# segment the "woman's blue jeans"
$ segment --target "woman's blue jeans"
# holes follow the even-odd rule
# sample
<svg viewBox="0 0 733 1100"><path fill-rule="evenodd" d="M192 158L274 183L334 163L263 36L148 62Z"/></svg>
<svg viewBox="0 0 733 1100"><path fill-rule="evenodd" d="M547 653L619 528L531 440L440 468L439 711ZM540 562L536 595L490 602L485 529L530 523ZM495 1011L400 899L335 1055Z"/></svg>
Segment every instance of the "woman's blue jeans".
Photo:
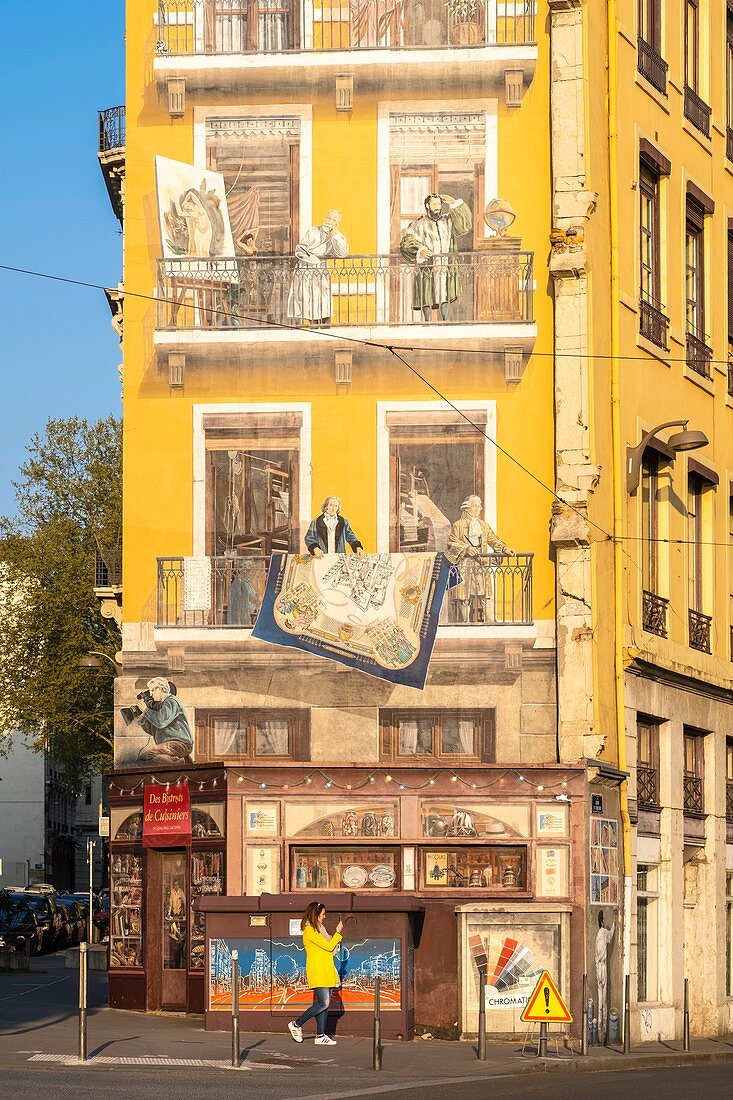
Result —
<svg viewBox="0 0 733 1100"><path fill-rule="evenodd" d="M313 990L314 998L313 1004L295 1021L297 1027L301 1027L312 1017L316 1017L316 1029L317 1035L322 1035L326 1033L326 1025L328 1012L331 996L331 989L324 987L318 987Z"/></svg>

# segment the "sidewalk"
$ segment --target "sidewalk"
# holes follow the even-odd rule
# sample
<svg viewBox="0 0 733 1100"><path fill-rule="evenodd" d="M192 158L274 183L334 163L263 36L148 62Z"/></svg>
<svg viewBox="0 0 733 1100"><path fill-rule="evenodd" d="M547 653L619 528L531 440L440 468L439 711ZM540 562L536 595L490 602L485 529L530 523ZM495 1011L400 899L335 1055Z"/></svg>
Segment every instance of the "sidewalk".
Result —
<svg viewBox="0 0 733 1100"><path fill-rule="evenodd" d="M693 1039L691 1052L683 1055L680 1043L650 1043L637 1046L629 1056L610 1048L592 1048L587 1057L572 1056L560 1046L560 1058L539 1059L531 1054L521 1057L521 1042L487 1044L487 1061L478 1061L474 1044L417 1039L410 1043L392 1041L383 1043L383 1071L394 1079L438 1079L546 1072L581 1072L666 1067L715 1062L733 1062L733 1036L717 1040ZM63 954L33 959L31 973L0 973L0 1067L75 1061L78 1037L77 1009L78 971L65 969ZM149 1015L106 1008L106 973L89 971L88 1054L99 1067L117 1064L224 1068L230 1065L231 1039L228 1032L205 1032L201 1018L167 1014ZM361 1078L372 1071L372 1044L370 1039L341 1037L335 1047L317 1048L310 1039L296 1045L285 1031L279 1034L241 1033L241 1066L251 1068L349 1073ZM548 1047L554 1056L554 1041Z"/></svg>

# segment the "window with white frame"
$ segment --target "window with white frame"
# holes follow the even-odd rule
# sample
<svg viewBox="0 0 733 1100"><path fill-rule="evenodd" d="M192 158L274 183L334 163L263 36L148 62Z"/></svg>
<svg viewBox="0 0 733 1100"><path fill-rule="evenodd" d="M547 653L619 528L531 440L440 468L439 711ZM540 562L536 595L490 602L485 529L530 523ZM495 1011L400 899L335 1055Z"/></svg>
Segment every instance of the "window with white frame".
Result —
<svg viewBox="0 0 733 1100"><path fill-rule="evenodd" d="M659 869L656 865L638 864L637 871L637 998L638 1002L655 1002L658 998L658 961L659 941L658 916L659 896Z"/></svg>

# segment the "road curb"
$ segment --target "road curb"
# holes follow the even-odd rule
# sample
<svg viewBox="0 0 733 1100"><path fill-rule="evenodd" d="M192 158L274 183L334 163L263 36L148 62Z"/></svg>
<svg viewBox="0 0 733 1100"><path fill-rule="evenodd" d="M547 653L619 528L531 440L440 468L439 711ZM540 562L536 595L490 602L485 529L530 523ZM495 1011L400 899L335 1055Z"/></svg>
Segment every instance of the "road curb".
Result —
<svg viewBox="0 0 733 1100"><path fill-rule="evenodd" d="M514 1074L521 1075L539 1072L579 1072L583 1073L653 1069L668 1067L674 1068L702 1064L733 1063L733 1052L671 1052L667 1054L659 1054L619 1055L615 1057L587 1057L577 1056L570 1058L524 1059L520 1062L511 1062L487 1068L486 1076L509 1076Z"/></svg>

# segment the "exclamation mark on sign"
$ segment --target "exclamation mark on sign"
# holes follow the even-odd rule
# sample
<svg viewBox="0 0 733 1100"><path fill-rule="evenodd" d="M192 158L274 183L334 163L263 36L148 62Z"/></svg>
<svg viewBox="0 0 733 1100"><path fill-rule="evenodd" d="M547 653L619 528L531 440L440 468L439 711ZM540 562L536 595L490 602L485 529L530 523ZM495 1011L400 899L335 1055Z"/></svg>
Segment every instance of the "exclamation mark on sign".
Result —
<svg viewBox="0 0 733 1100"><path fill-rule="evenodd" d="M545 987L543 990L546 1007L545 1010L546 1014L549 1014L550 1012L549 1004L550 992L549 988Z"/></svg>

